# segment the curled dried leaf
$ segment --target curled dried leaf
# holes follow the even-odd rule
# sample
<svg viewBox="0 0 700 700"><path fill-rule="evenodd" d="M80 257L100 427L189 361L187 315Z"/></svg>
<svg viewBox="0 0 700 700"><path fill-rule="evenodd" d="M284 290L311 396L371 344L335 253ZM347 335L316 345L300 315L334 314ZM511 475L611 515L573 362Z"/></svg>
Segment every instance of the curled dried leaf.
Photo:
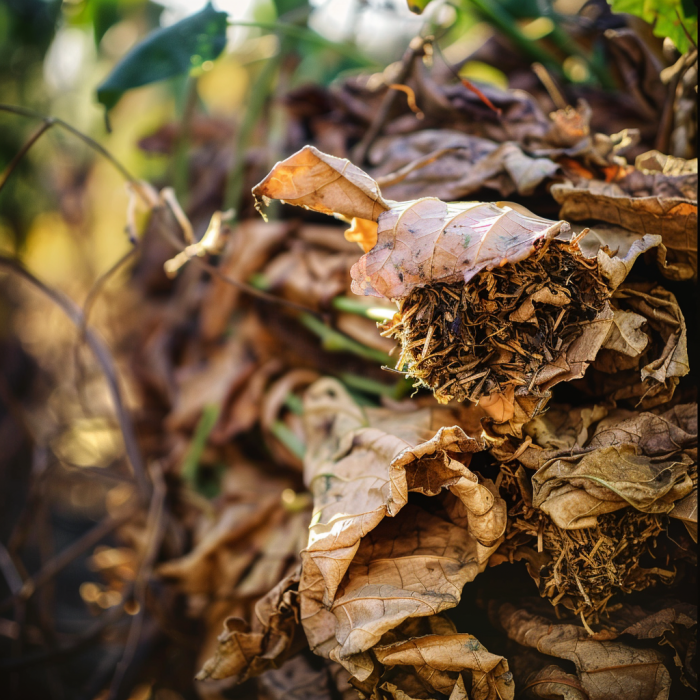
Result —
<svg viewBox="0 0 700 700"><path fill-rule="evenodd" d="M498 619L510 638L524 646L535 648L542 653L572 662L575 666L580 683L590 700L608 700L613 696L619 700L667 700L670 690L670 676L663 663L663 655L656 650L633 648L617 641L595 641L590 639L587 631L582 627L571 624L556 624L547 619L516 608L510 602L499 606Z"/></svg>

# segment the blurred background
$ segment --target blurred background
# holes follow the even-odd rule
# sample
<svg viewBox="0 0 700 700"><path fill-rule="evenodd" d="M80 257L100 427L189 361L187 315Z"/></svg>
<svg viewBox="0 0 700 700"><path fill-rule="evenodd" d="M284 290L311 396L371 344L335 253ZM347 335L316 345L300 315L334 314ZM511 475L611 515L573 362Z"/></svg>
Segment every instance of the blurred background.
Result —
<svg viewBox="0 0 700 700"><path fill-rule="evenodd" d="M231 464L231 435L237 435L246 460L267 439L266 455L290 478L293 492L301 491L294 399L279 407L280 420L270 428L231 429L215 450L203 446L219 415L206 411L219 400L199 399L175 411L169 390L198 363L210 369L193 391L217 397L217 385L232 381L212 359L212 348L228 341L237 326L227 322L215 340L205 334L194 352L185 338L199 333L202 308L217 302L188 271L176 283L164 276L161 266L175 251L146 237L135 257L131 237L158 226L115 164L67 129L53 125L16 164L16 156L42 125L41 116L56 116L105 148L138 181L146 181L157 191L170 186L200 239L215 211L234 210L230 228L258 217L249 191L274 163L308 142L347 158L361 142L386 87L383 76L397 73L412 38L433 35L437 48L424 59L444 84L464 79L488 95L510 88L530 92L546 114L557 107L557 88L569 105L584 96L594 109L590 129L610 134L638 127L642 136L627 158L656 147L663 104L654 104L654 70L672 67L681 54L635 15L613 13L606 2L579 0L506 0L453 3L435 0L418 16L401 0L221 0L212 6L227 16L224 50L175 75L139 85L140 76L126 78L116 97L98 101L98 87L150 32L171 27L206 10L199 0L0 0L0 103L31 110L25 115L0 110L0 171L10 175L0 189L0 254L19 259L29 272L51 288L50 295L10 274L0 273L0 682L8 698L179 700L207 695L191 681L199 663L203 621L185 613L182 595L153 583L163 606L145 616L133 587L143 584L143 559L153 532L149 507L130 507L135 488L112 387L87 347L80 323L69 322L51 295L71 298L111 351L124 405L136 418L139 445L147 462L161 460L173 527L149 563L186 554L196 536L195 515L209 513L222 489L221 471ZM356 393L370 403L382 389L401 399L402 384L359 368ZM623 63L606 32L633 28L645 51ZM694 157L693 115L686 117L685 141L666 138L665 151L686 158ZM178 490L185 464L205 464L207 479L186 481L187 495ZM539 190L527 204L543 215L557 217L557 206ZM256 690L219 687L207 697L256 697ZM490 118L471 115L462 130L484 136ZM139 621L135 658L123 659L135 618ZM151 331L156 313L170 319L166 338ZM532 63L545 63L555 90L529 68ZM399 95L403 119L417 119L405 95ZM304 220L327 229L334 224L312 214ZM220 616L206 624L208 638L219 632ZM439 129L443 118L438 110L425 118ZM499 197L488 185L473 198ZM250 281L269 289L270 274ZM266 306L258 315L266 326L271 313ZM320 351L332 358L332 339ZM291 216L272 208L271 219ZM357 343L364 331L346 331ZM375 354L387 351L375 338ZM491 110L469 93L487 114Z"/></svg>

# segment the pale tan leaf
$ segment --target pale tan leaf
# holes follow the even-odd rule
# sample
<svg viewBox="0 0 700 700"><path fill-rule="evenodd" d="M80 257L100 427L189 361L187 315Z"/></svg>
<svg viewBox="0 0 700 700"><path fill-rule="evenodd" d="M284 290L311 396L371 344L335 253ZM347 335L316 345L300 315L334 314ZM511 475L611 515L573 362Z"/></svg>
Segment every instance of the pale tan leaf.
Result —
<svg viewBox="0 0 700 700"><path fill-rule="evenodd" d="M505 503L496 495L492 494L468 468L471 453L485 449L483 438L472 438L452 423L456 416L447 409L424 408L408 413L398 413L383 409L360 409L336 380L321 379L306 392L304 418L308 437L305 461L305 480L314 496L314 514L310 528L308 546L302 554L303 570L300 586L302 620L311 648L326 656L340 643L345 666L360 675L372 672L363 658L348 658L362 652L385 631L411 615L432 614L428 602L405 607L401 604L384 618L384 627L373 629L371 619L347 641L345 605L357 605L346 600L341 607L335 607L342 596L339 587L358 564L358 558L370 545L372 534L386 516L393 517L406 505L410 491L432 496L449 487L462 505L468 530L457 528L469 552L469 563L460 564L455 585L439 577L437 584L451 591L450 604L455 604L464 581L482 569L503 535L506 517ZM406 546L410 545L418 526L414 522L405 534ZM378 581L374 567L370 586L381 586L385 571L381 569ZM429 555L421 553L411 560L416 567ZM342 584L347 588L359 585L358 579ZM387 564L387 576L396 571L394 564ZM359 612L353 611L353 621L364 620ZM383 596L377 595L376 605L384 605ZM439 521L443 527L454 528L451 524ZM401 518L401 527L406 528L406 518ZM360 603L361 612L370 604ZM386 523L387 528L399 526Z"/></svg>
<svg viewBox="0 0 700 700"><path fill-rule="evenodd" d="M515 263L529 256L541 243L569 230L566 222L554 222L531 214L525 215L503 203L446 203L434 198L426 198L411 202L397 203L378 219L378 236L376 246L352 267L353 293L397 299L405 298L415 287L433 283L467 282L480 272L509 263Z"/></svg>
<svg viewBox="0 0 700 700"><path fill-rule="evenodd" d="M412 665L425 677L430 672L468 672L471 678L468 697L474 700L513 700L515 688L512 676L508 669L508 663L503 657L489 652L482 646L476 638L468 634L454 634L450 635L427 635L385 646L381 645L374 648L374 652L378 660L386 666L405 665ZM453 688L442 686L435 689L447 695Z"/></svg>
<svg viewBox="0 0 700 700"><path fill-rule="evenodd" d="M663 655L656 650L633 648L617 641L592 641L585 629L572 624L555 624L544 618L516 608L509 602L499 608L498 619L510 638L522 645L535 648L542 653L573 662L580 681L590 700L666 700L669 696L671 680L668 672L663 663Z"/></svg>
<svg viewBox="0 0 700 700"><path fill-rule="evenodd" d="M385 520L363 539L338 591L331 610L338 621L336 636L340 646L336 653L339 660L370 649L378 642L383 634L410 617L433 615L458 604L464 584L474 578L479 570L476 552L476 540L466 531L430 514L415 506L407 505L398 517Z"/></svg>
<svg viewBox="0 0 700 700"><path fill-rule="evenodd" d="M621 226L633 232L660 235L669 253L669 259L672 264L668 269L661 265L661 273L674 279L688 279L697 275L697 174L674 177L660 174L655 175L656 181L644 182L641 188L635 180L639 180L642 173L635 172L631 182L608 183L592 180L575 187L571 183L552 185L551 194L562 207L559 216L574 221L602 221Z"/></svg>
<svg viewBox="0 0 700 700"><path fill-rule="evenodd" d="M328 214L339 214L347 219L358 218L376 222L381 213L389 208L389 204L384 200L375 181L347 160L325 154L312 146L306 146L286 160L276 164L268 176L253 189L253 196L261 198L277 199L292 204Z"/></svg>

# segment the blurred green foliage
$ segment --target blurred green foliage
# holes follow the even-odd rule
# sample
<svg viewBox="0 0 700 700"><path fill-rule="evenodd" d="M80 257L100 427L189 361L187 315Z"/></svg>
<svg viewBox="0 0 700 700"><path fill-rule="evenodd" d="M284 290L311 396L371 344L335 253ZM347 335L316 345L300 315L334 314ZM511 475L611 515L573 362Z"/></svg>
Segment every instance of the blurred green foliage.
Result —
<svg viewBox="0 0 700 700"><path fill-rule="evenodd" d="M202 65L217 58L226 46L227 13L215 10L210 2L204 9L168 27L156 30L142 41L120 61L108 77L97 89L97 98L109 111L127 90L188 72L201 70Z"/></svg>
<svg viewBox="0 0 700 700"><path fill-rule="evenodd" d="M691 40L697 47L698 33L698 8L692 0L608 0L614 12L631 14L641 18L653 26L654 35L663 38L669 38L682 54L686 52L692 47Z"/></svg>

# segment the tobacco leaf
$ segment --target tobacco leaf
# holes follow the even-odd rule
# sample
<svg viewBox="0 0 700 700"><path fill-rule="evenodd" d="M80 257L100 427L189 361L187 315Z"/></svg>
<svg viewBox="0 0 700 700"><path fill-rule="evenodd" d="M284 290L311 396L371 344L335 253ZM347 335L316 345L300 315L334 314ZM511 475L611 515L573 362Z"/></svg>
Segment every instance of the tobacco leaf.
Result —
<svg viewBox="0 0 700 700"><path fill-rule="evenodd" d="M630 506L647 513L668 513L673 509L675 501L689 494L692 489L692 482L688 472L693 460L682 454L673 459L649 458L631 445L600 447L581 456L557 458L544 464L532 478L533 490L533 505L548 514L560 528L573 529L593 527L599 514L612 512Z"/></svg>
<svg viewBox="0 0 700 700"><path fill-rule="evenodd" d="M320 668L307 652L298 655L290 659L279 669L272 669L262 674L257 680L258 696L259 700L357 700L357 692L348 684L348 673L339 665L326 660Z"/></svg>
<svg viewBox="0 0 700 700"><path fill-rule="evenodd" d="M697 406L691 404L677 406L661 415L648 413L630 414L626 411L613 411L608 415L603 407L584 409L562 420L557 411L538 419L525 429L535 443L516 458L526 466L539 469L532 478L533 504L550 515L558 526L565 529L593 527L599 514L631 506L643 512L671 513L676 502L688 496L693 491L692 468L694 460L686 451L697 443ZM567 421L574 424L573 430L564 428ZM597 422L590 438L589 430ZM551 436L556 436L554 445Z"/></svg>
<svg viewBox="0 0 700 700"><path fill-rule="evenodd" d="M235 617L228 617L224 623L224 630L218 639L218 647L214 656L206 662L196 678L201 681L209 679L216 680L232 677L237 682L242 682L282 663L305 646L305 640L298 624L297 589L300 572L298 568L256 603L252 624Z"/></svg>
<svg viewBox="0 0 700 700"><path fill-rule="evenodd" d="M665 276L677 280L689 279L697 276L697 159L686 169L677 168L667 173L636 169L624 178L614 183L591 180L578 184L554 184L550 190L552 195L561 206L560 217L573 221L602 221L617 225L634 232L661 235L668 254L668 265L660 264L660 270ZM652 164L655 159L647 153L637 159L639 163ZM671 174L680 170L680 174Z"/></svg>
<svg viewBox="0 0 700 700"><path fill-rule="evenodd" d="M314 510L307 548L302 552L303 572L300 586L302 619L311 648L326 656L340 641L345 655L361 652L370 634L359 630L352 636L342 627L348 621L342 608L333 608L340 594L339 586L361 550L370 558L372 549L367 538L386 516L395 517L407 502L409 490L433 496L449 487L470 514L474 535L441 520L441 528L454 528L469 550L472 563L461 565L457 580L474 575L484 566L505 528L505 503L490 492L467 467L471 453L486 448L481 438L472 438L454 424L455 416L447 409L425 408L409 413L397 413L384 409L360 409L337 381L326 378L318 381L307 392L304 399L304 419L307 435L304 479L314 498ZM402 518L407 546L415 536L416 528ZM397 620L414 614L408 607L406 614L401 611L395 613ZM351 591L358 581L346 581L342 586ZM431 521L424 526L426 533L439 524ZM391 545L377 541L376 547ZM449 585L450 596L456 587Z"/></svg>
<svg viewBox="0 0 700 700"><path fill-rule="evenodd" d="M500 144L456 131L427 129L405 136L388 137L378 142L369 153L370 162L375 166L371 172L387 196L398 201L414 200L425 197L436 197L444 201L457 201L483 188L495 189L505 198L516 192L521 195L531 194L540 183L551 178L559 170L559 166L548 158L534 158L526 155L518 145L512 142Z"/></svg>
<svg viewBox="0 0 700 700"><path fill-rule="evenodd" d="M556 624L545 618L517 608L510 603L505 603L498 608L498 620L510 638L522 645L535 648L542 653L568 660L575 665L580 684L588 695L589 700L609 700L614 697L620 700L667 700L670 690L670 676L663 663L663 655L656 650L633 648L618 641L592 641L585 629L574 624Z"/></svg>
<svg viewBox="0 0 700 700"><path fill-rule="evenodd" d="M346 160L325 154L312 146L305 147L284 161L277 163L267 177L253 189L253 196L261 198L278 199L284 202L328 214L337 214L349 220L355 217L375 222L381 213L391 206L383 198L375 181L360 169Z"/></svg>
<svg viewBox="0 0 700 700"><path fill-rule="evenodd" d="M475 637L469 634L456 634L430 634L387 645L379 645L374 648L374 653L379 662L388 667L399 665L415 667L420 676L428 680L437 691L450 696L458 680L452 674L466 672L471 676L471 683L467 684L469 697L473 700L513 700L515 687L505 658L488 652Z"/></svg>
<svg viewBox="0 0 700 700"><path fill-rule="evenodd" d="M331 657L341 662L369 649L379 642L383 634L410 617L433 615L458 604L464 584L472 580L483 567L478 564L477 540L466 531L409 503L395 518L387 518L363 538L340 584L330 611L337 618L336 637L340 646L331 652Z"/></svg>
<svg viewBox="0 0 700 700"><path fill-rule="evenodd" d="M686 323L675 296L661 287L652 283L626 283L613 293L613 302L619 323L615 324L584 381L584 388L598 396L605 396L616 401L627 400L646 409L670 400L681 377L689 373ZM632 342L640 348L643 341L642 335L646 335L649 341L645 349L639 354L619 352L621 335L618 331L623 322L627 328L627 335L636 339Z"/></svg>
<svg viewBox="0 0 700 700"><path fill-rule="evenodd" d="M527 681L524 690L529 692L532 696L549 700L589 700L589 697L578 679L575 675L566 672L557 665L552 664L545 667Z"/></svg>
<svg viewBox="0 0 700 700"><path fill-rule="evenodd" d="M266 179L253 189L254 196L274 198L325 213L339 214L347 219L358 218L378 222L377 244L352 269L354 293L395 299L405 297L414 287L437 282L468 281L481 270L524 259L534 251L536 246L568 230L566 222L556 222L538 217L521 207L513 208L504 203L446 203L434 198L425 198L412 202L392 202L383 199L376 182L350 162L323 154L309 146L276 165Z"/></svg>

